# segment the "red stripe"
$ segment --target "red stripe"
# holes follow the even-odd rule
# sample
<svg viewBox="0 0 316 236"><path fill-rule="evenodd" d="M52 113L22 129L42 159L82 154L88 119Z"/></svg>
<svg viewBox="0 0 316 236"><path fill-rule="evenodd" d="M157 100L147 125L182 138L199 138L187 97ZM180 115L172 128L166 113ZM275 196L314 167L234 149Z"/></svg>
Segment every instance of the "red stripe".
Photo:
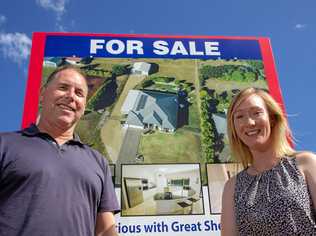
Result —
<svg viewBox="0 0 316 236"><path fill-rule="evenodd" d="M270 42L271 41L267 38L260 38L259 41L262 57L263 58L264 70L266 77L270 93L274 98L280 105L284 113L286 118L287 118L286 111L281 91L279 84L278 79L277 73L275 68L274 59ZM290 137L289 136L288 140L294 149L294 144Z"/></svg>
<svg viewBox="0 0 316 236"><path fill-rule="evenodd" d="M54 32L46 32L48 33L44 33L48 36L89 36L110 37L121 37L142 38L182 38L203 39L224 39L245 40L257 40L260 38L258 37L252 37L246 36L248 37L232 36L202 36L194 35L190 36L186 35L182 36L183 35L165 35L145 34L117 34L101 33L103 34L95 33L74 33Z"/></svg>
<svg viewBox="0 0 316 236"><path fill-rule="evenodd" d="M22 123L22 129L30 125L30 123L34 123L36 120L38 109L41 82L42 80L42 67L44 54L46 34L44 33L33 33L31 53L28 74L28 78L27 82L25 99Z"/></svg>
<svg viewBox="0 0 316 236"><path fill-rule="evenodd" d="M275 67L274 60L271 47L270 44L270 40L267 38L260 38L259 41L264 66L264 70L270 93L275 99L282 107L282 108L285 113L285 108L282 97L281 92L279 85L277 73Z"/></svg>

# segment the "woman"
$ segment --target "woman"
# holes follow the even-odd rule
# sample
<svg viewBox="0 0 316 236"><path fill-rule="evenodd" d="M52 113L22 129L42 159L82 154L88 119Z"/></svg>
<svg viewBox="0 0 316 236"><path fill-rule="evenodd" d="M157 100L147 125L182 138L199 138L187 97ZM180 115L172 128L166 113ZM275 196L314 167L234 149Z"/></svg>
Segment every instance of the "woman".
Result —
<svg viewBox="0 0 316 236"><path fill-rule="evenodd" d="M245 169L236 176L228 180L224 189L222 203L221 229L223 236L242 235L316 235L315 213L316 199L316 156L308 152L296 152L291 148L290 140L291 134L285 117L279 105L269 94L262 90L249 88L240 92L231 103L228 113L228 134L232 155L240 161Z"/></svg>

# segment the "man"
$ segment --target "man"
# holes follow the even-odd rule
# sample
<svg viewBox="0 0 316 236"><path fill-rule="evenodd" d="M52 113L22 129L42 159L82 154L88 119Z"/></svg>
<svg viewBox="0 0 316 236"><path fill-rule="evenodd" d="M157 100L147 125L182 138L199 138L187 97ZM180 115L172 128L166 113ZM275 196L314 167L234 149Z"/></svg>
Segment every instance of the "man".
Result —
<svg viewBox="0 0 316 236"><path fill-rule="evenodd" d="M83 236L98 235L109 236L118 235L115 230L115 221L113 213L118 212L119 208L111 178L110 170L106 160L101 154L82 143L74 134L75 127L84 112L88 90L87 83L84 76L76 67L66 66L56 70L48 79L46 84L42 89L40 98L42 109L38 125L33 125L19 132L0 134L0 235L13 236L63 235L68 236Z"/></svg>

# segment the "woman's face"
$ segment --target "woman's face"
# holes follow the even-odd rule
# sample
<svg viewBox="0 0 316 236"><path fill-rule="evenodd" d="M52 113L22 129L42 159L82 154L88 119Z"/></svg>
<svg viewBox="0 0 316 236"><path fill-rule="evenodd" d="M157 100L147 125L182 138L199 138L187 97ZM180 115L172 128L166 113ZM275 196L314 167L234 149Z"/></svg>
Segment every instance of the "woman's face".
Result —
<svg viewBox="0 0 316 236"><path fill-rule="evenodd" d="M260 96L254 94L243 100L234 110L233 115L234 127L237 135L245 145L247 145L251 151L267 151L271 146L271 123L268 111L264 101Z"/></svg>

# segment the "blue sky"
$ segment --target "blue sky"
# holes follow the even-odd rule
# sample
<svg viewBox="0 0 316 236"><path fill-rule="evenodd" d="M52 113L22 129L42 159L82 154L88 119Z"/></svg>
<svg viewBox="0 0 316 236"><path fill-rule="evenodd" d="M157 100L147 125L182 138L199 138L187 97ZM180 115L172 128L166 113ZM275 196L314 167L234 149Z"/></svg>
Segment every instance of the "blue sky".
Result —
<svg viewBox="0 0 316 236"><path fill-rule="evenodd" d="M270 37L280 84L291 128L296 139L296 149L316 151L316 126L314 122L316 114L314 107L316 100L316 80L315 76L316 62L315 58L316 48L315 40L316 34L316 2L312 0L308 1L281 0L277 1L268 0L264 1L242 0L171 0L150 1L146 0L123 1L115 0L75 0L12 0L0 2L0 66L1 70L0 103L1 110L0 123L0 131L6 131L19 129L21 123L32 33L36 31L51 32L65 31L70 32L109 33L129 33L175 35L210 35L233 36L261 36Z"/></svg>

